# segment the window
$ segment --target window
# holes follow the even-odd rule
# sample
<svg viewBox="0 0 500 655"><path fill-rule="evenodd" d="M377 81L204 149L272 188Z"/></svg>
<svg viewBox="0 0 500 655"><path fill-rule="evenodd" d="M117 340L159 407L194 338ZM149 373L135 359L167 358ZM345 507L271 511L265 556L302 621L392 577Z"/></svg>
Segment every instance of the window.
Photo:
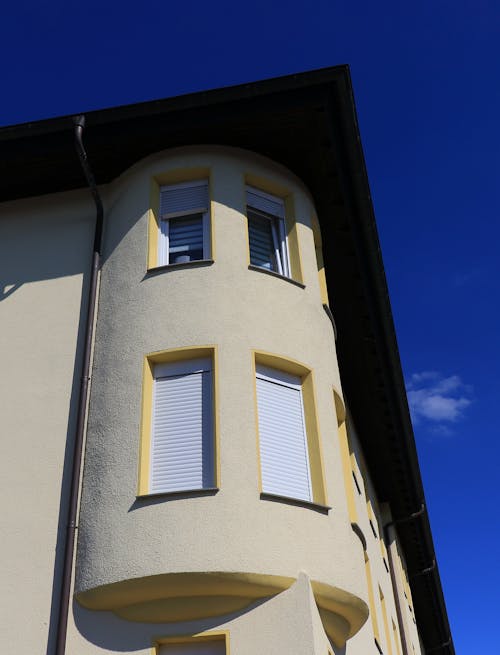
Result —
<svg viewBox="0 0 500 655"><path fill-rule="evenodd" d="M220 641L206 641L208 642L190 643L176 643L161 645L159 648L158 655L226 655L226 650L224 642Z"/></svg>
<svg viewBox="0 0 500 655"><path fill-rule="evenodd" d="M285 206L283 200L252 187L247 186L246 194L250 259L250 264L262 268L272 271L290 278L290 266L285 225Z"/></svg>
<svg viewBox="0 0 500 655"><path fill-rule="evenodd" d="M256 366L256 378L259 438L261 465L262 487L263 492L312 502L313 498L307 441L301 378L291 374L261 365Z"/></svg>
<svg viewBox="0 0 500 655"><path fill-rule="evenodd" d="M203 635L190 638L184 638L168 640L166 643L158 643L156 650L157 655L226 655L227 651L227 636L217 637L205 636Z"/></svg>
<svg viewBox="0 0 500 655"><path fill-rule="evenodd" d="M208 184L207 180L201 180L160 187L160 200L159 219L160 233L158 243L158 265L178 264L210 258L209 211Z"/></svg>
<svg viewBox="0 0 500 655"><path fill-rule="evenodd" d="M177 361L148 361L148 369L151 373L152 387L149 392L146 383L144 394L151 393L150 439L142 439L149 447L143 444L141 458L147 460L147 484L143 487L144 481L139 480L144 493L152 494L204 489L214 487L214 424L212 358L205 356Z"/></svg>

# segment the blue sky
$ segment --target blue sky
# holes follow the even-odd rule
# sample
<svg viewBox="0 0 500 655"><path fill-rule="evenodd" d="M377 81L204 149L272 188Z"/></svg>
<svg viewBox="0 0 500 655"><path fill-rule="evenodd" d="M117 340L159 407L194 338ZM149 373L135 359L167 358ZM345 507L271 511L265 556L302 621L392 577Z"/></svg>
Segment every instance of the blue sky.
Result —
<svg viewBox="0 0 500 655"><path fill-rule="evenodd" d="M314 2L199 2L179 3L153 2L23 2L3 6L1 29L2 94L0 124L5 125L239 83L343 63L350 63L362 136L404 370L408 386L423 476L448 610L458 654L498 652L496 633L500 568L493 552L498 550L498 463L500 454L497 409L499 403L500 327L499 293L500 185L500 4L492 0L424 1L419 3L318 0Z"/></svg>

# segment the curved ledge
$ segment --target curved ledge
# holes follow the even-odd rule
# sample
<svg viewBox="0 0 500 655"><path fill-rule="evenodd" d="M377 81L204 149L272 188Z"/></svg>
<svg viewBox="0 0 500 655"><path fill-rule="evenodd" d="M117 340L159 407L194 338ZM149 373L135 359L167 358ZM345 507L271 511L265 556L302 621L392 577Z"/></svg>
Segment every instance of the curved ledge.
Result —
<svg viewBox="0 0 500 655"><path fill-rule="evenodd" d="M368 618L369 612L368 607L362 599L344 590L316 581L311 581L311 586L319 611L325 631L329 637L337 647L342 648L348 639L357 633Z"/></svg>
<svg viewBox="0 0 500 655"><path fill-rule="evenodd" d="M329 305L324 303L323 306L324 310L328 317L331 322L333 328L334 336L335 341L337 341L337 329L333 314L329 306Z"/></svg>
<svg viewBox="0 0 500 655"><path fill-rule="evenodd" d="M163 622L186 621L209 617L219 616L243 609L259 599L275 595L288 588L295 582L296 578L252 573L236 573L218 572L190 573L186 572L136 578L94 588L76 594L77 601L85 608L95 610L109 610L126 620L154 623Z"/></svg>
<svg viewBox="0 0 500 655"><path fill-rule="evenodd" d="M207 266L214 264L214 259L201 259L199 260L194 260L187 262L183 262L168 264L161 265L149 267L146 272L145 277L151 277L157 274L160 274L170 270L174 270Z"/></svg>
<svg viewBox="0 0 500 655"><path fill-rule="evenodd" d="M303 500L266 492L261 492L259 497L263 500L267 500L280 503L303 507L314 510L323 514L328 514L332 507L315 502Z"/></svg>
<svg viewBox="0 0 500 655"><path fill-rule="evenodd" d="M306 288L304 284L290 277L281 274L275 271L266 268L251 264L249 264L248 267L249 270L260 272L281 279L297 286L303 289Z"/></svg>
<svg viewBox="0 0 500 655"><path fill-rule="evenodd" d="M354 533L357 535L360 540L363 547L363 551L367 549L367 542L363 532L361 528L357 522L351 522L351 527Z"/></svg>
<svg viewBox="0 0 500 655"><path fill-rule="evenodd" d="M346 408L342 397L338 390L334 388L333 391L336 411L338 424L340 426L346 419Z"/></svg>

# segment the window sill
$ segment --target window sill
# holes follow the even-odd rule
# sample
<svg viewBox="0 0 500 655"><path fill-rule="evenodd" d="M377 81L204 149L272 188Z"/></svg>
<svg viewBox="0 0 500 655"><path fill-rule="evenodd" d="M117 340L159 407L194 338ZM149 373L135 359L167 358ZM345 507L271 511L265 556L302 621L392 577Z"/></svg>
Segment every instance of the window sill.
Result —
<svg viewBox="0 0 500 655"><path fill-rule="evenodd" d="M314 502L305 500L292 498L287 496L281 496L281 495L264 492L260 492L260 498L263 500L268 500L274 502L278 502L286 504L298 506L308 508L319 512L327 515L332 508L328 506Z"/></svg>
<svg viewBox="0 0 500 655"><path fill-rule="evenodd" d="M204 266L209 266L215 263L213 259L203 259L201 260L195 260L187 262L167 264L153 267L147 269L147 275L154 275L168 270L189 268L193 267Z"/></svg>
<svg viewBox="0 0 500 655"><path fill-rule="evenodd" d="M301 288L305 290L305 285L298 281L283 275L277 272L261 267L249 263L248 268L250 270L260 272L281 279Z"/></svg>
<svg viewBox="0 0 500 655"><path fill-rule="evenodd" d="M136 501L160 498L166 498L164 499L172 498L215 495L219 491L219 487L205 487L207 488L184 490L163 492L149 493L136 496Z"/></svg>

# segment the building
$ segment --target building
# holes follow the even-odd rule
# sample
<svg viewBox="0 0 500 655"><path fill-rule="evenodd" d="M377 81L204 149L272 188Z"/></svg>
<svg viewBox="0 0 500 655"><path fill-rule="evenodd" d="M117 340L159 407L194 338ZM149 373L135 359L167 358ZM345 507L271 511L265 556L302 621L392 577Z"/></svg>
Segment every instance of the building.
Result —
<svg viewBox="0 0 500 655"><path fill-rule="evenodd" d="M2 412L4 504L2 650L53 654L258 655L405 655L454 652L428 520L347 67L339 67L174 98L3 128L0 190Z"/></svg>

